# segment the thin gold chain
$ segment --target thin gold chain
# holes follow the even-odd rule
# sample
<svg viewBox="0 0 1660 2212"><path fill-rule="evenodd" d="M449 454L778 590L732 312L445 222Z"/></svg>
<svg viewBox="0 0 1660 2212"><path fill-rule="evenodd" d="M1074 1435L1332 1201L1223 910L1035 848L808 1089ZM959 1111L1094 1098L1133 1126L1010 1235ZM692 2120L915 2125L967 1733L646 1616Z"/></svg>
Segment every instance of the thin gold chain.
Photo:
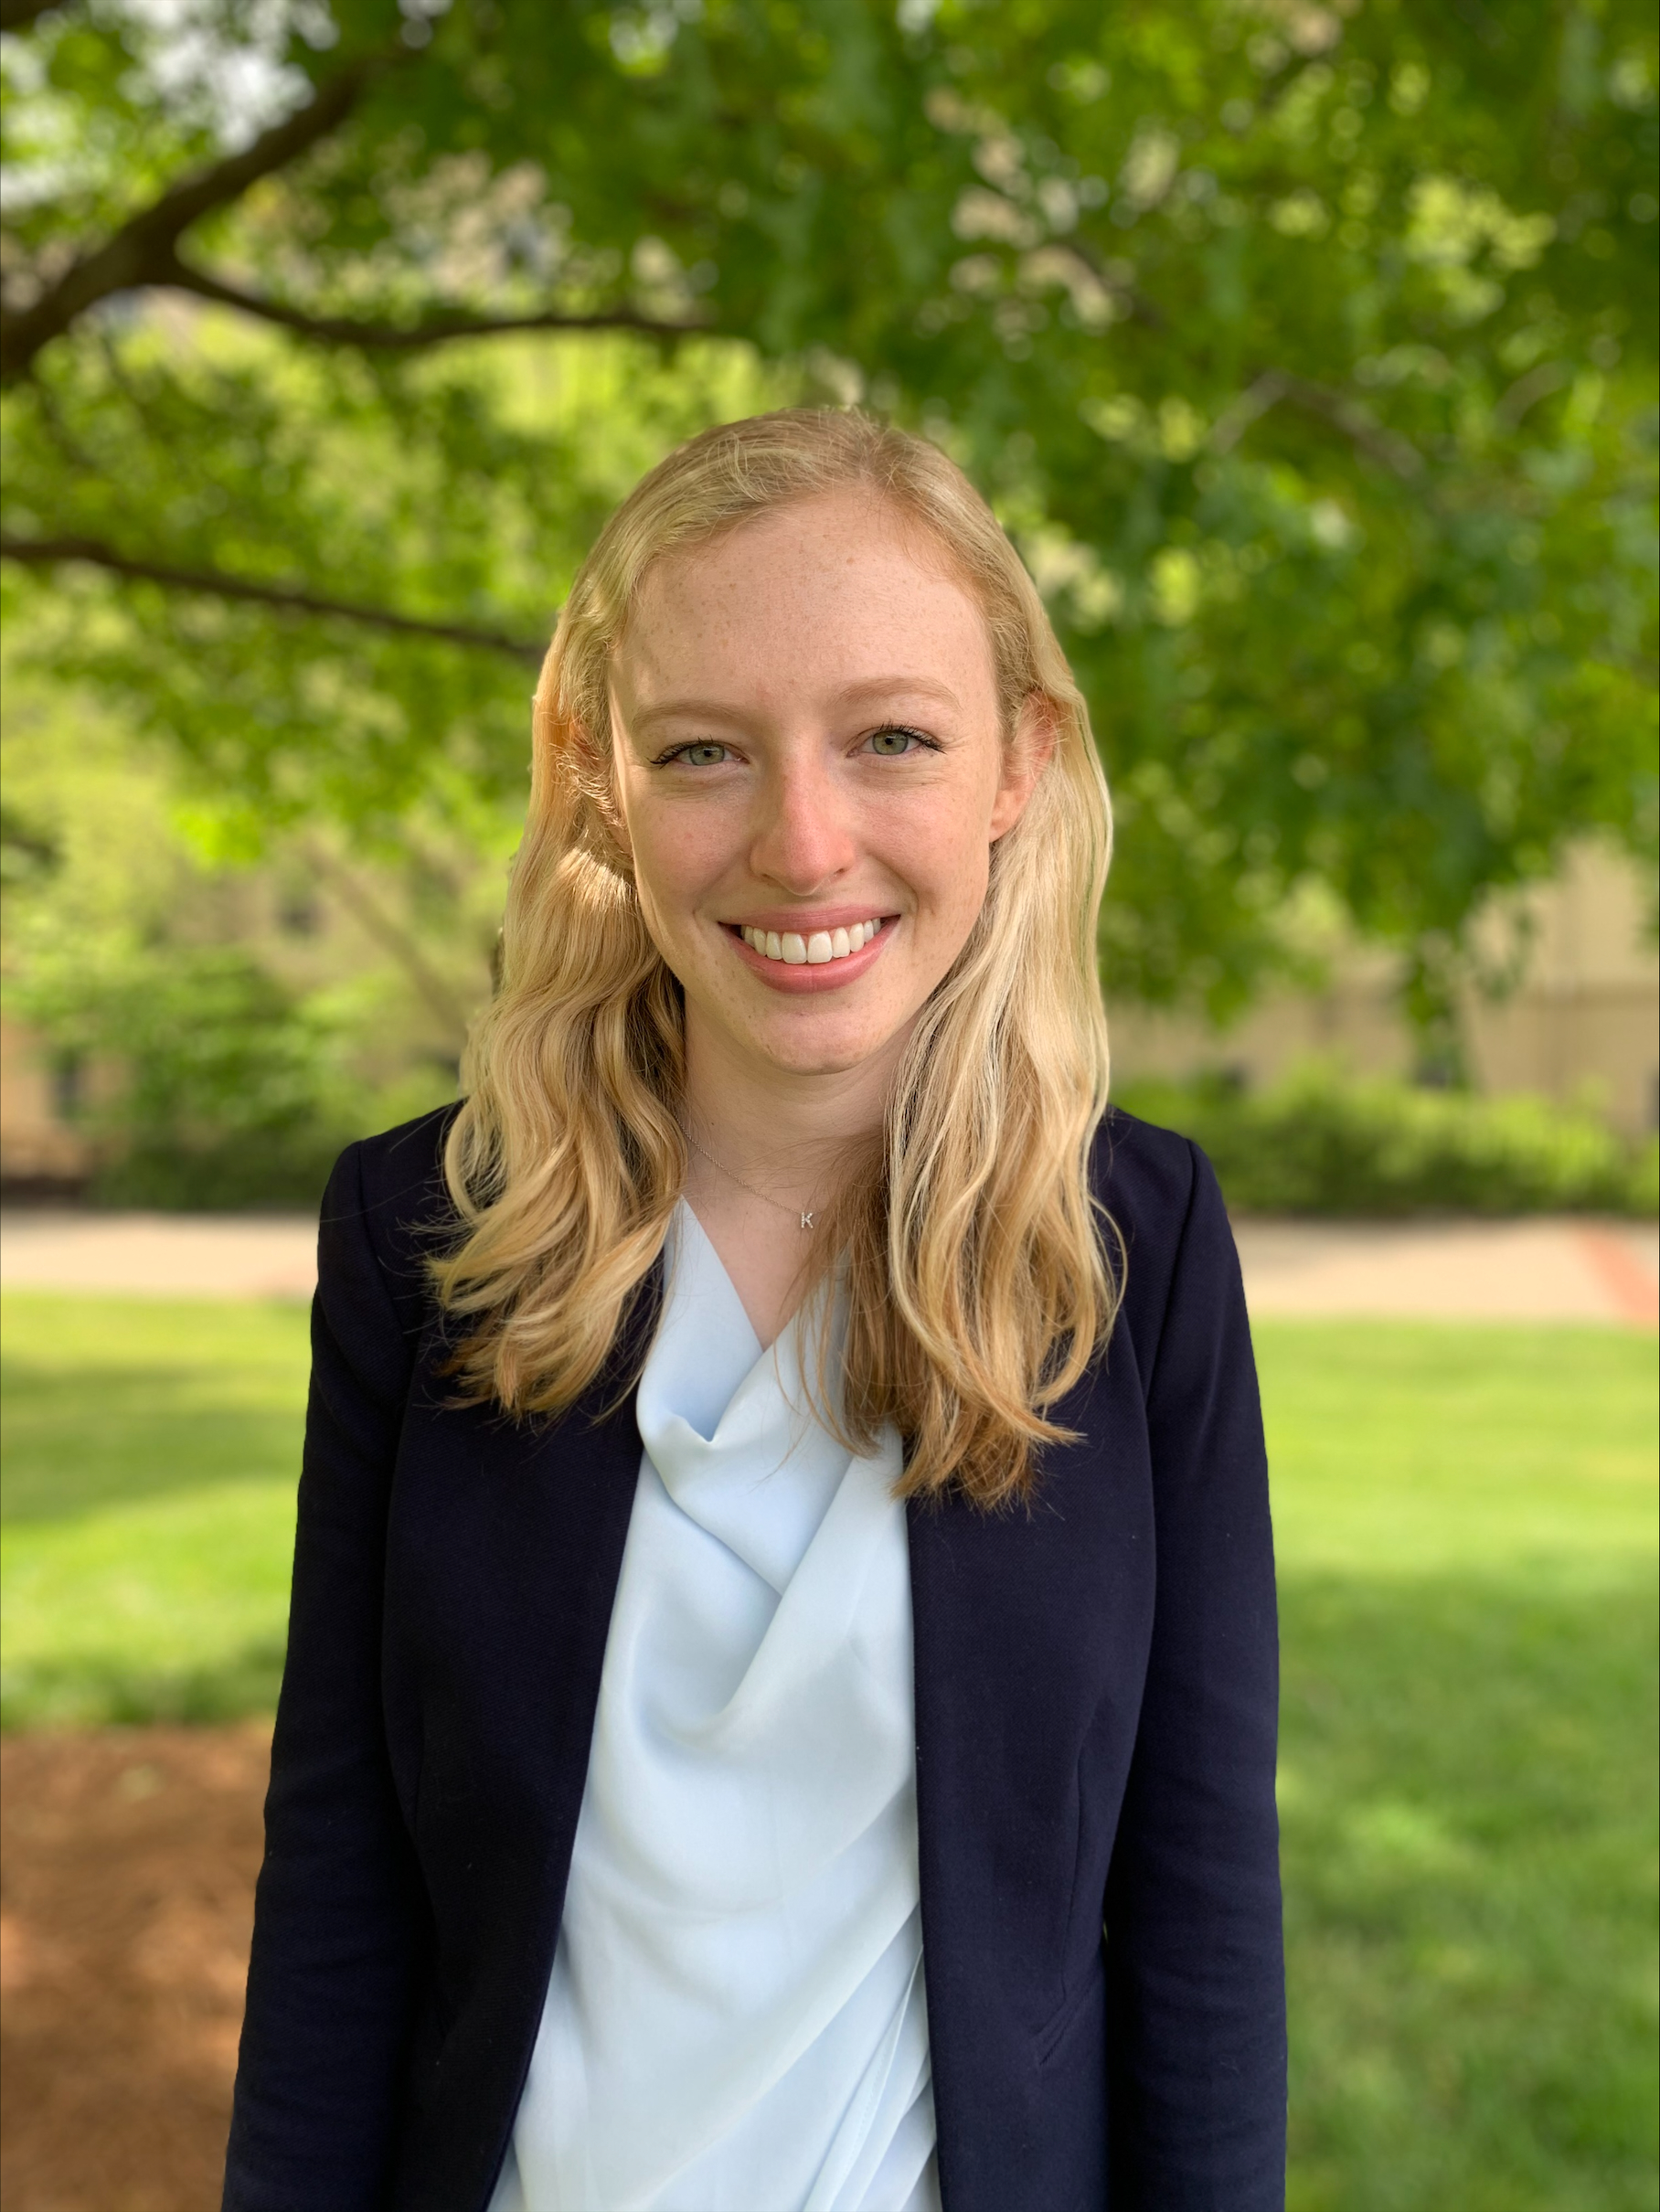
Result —
<svg viewBox="0 0 1660 2212"><path fill-rule="evenodd" d="M736 1185L777 1210L796 1217L803 1231L811 1230L814 1224L815 1209L804 1210L778 1200L738 1175L712 1154L686 1131L683 1131L688 1143L706 1160Z"/></svg>

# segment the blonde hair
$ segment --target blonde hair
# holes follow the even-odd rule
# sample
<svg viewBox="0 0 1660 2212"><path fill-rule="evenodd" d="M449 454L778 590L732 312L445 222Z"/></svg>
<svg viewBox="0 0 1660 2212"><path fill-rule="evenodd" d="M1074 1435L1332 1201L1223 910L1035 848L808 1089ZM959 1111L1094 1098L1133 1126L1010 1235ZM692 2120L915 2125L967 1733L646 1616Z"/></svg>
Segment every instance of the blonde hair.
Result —
<svg viewBox="0 0 1660 2212"><path fill-rule="evenodd" d="M1084 705L1032 581L989 508L959 469L932 444L851 410L777 411L701 433L644 478L604 526L562 611L535 697L532 799L505 907L500 988L471 1040L465 1101L450 1133L444 1165L462 1238L432 1268L442 1304L466 1326L453 1364L464 1395L526 1415L563 1411L604 1373L627 1385L644 1348L641 1303L685 1180L683 998L646 931L615 811L611 759L610 667L649 567L783 505L848 488L865 491L934 545L979 601L988 628L1006 743L1024 712L1048 723L1056 742L1021 818L992 848L988 896L960 955L919 1016L894 1084L882 1140L821 1221L804 1286L845 1262L850 1305L841 1377L819 1376L825 1416L857 1448L891 1420L906 1441L905 1494L934 1493L953 1483L985 1506L1028 1493L1040 1445L1067 1437L1048 1412L1085 1374L1110 1330L1119 1293L1090 1186L1090 1153L1107 1098L1108 1038L1096 973L1096 923L1111 849L1111 810Z"/></svg>

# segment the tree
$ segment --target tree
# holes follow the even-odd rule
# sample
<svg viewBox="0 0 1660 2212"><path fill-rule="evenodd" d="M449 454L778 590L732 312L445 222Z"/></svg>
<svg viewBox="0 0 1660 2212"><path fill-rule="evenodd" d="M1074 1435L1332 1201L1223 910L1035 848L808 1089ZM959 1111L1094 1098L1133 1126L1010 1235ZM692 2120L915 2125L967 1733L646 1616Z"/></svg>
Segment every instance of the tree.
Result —
<svg viewBox="0 0 1660 2212"><path fill-rule="evenodd" d="M1126 0L1126 4L736 0L592 9L528 1L201 0L163 30L131 0L51 8L7 0L5 82L13 181L4 258L7 585L44 662L104 688L184 750L250 824L327 811L373 832L448 783L507 792L522 775L525 690L563 582L625 472L697 421L782 394L859 395L946 442L993 495L1046 590L1093 706L1122 823L1106 946L1116 986L1228 1008L1290 960L1311 893L1402 950L1410 1005L1427 1026L1444 1018L1475 911L1493 890L1549 872L1569 837L1601 829L1654 854L1655 25L1632 0ZM537 361L577 346L597 355L583 398L539 406Z"/></svg>

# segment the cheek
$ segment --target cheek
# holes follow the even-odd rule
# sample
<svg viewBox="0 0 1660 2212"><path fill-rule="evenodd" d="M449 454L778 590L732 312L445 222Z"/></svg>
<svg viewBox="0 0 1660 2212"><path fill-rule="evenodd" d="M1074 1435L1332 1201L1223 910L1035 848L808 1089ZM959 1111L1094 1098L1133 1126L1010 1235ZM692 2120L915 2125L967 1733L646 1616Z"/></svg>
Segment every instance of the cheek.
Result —
<svg viewBox="0 0 1660 2212"><path fill-rule="evenodd" d="M988 879L990 846L988 798L976 787L960 787L917 794L910 803L894 811L885 824L882 839L890 866L910 884L923 910L956 921L965 915L970 921L983 902Z"/></svg>
<svg viewBox="0 0 1660 2212"><path fill-rule="evenodd" d="M719 872L725 848L718 826L704 811L654 805L649 799L630 807L628 824L637 888L644 908L669 925Z"/></svg>

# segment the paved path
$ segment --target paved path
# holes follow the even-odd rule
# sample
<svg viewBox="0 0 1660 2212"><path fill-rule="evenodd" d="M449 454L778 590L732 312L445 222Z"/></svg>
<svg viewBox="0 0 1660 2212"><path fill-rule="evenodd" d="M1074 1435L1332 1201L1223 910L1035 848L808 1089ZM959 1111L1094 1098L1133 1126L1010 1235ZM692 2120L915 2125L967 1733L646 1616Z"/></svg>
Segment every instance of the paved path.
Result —
<svg viewBox="0 0 1660 2212"><path fill-rule="evenodd" d="M1519 1221L1239 1221L1238 1234L1250 1309L1258 1313L1410 1313L1465 1321L1619 1321L1655 1327L1660 1280L1660 1234L1644 1223L1538 1216ZM0 1282L11 1290L83 1290L182 1299L309 1299L316 1276L316 1225L295 1215L112 1215L17 1207L0 1215Z"/></svg>
<svg viewBox="0 0 1660 2212"><path fill-rule="evenodd" d="M1654 1326L1660 1303L1660 1235L1654 1225L1547 1217L1499 1221L1459 1220L1399 1224L1244 1218L1236 1225L1251 1308L1261 1314L1417 1316L1474 1319L1607 1321ZM0 1283L6 1287L215 1298L308 1298L314 1282L315 1225L309 1217L192 1216L16 1208L0 1214Z"/></svg>
<svg viewBox="0 0 1660 2212"><path fill-rule="evenodd" d="M16 1207L0 1211L0 1288L36 1288L182 1297L309 1299L315 1283L315 1217L161 1214Z"/></svg>
<svg viewBox="0 0 1660 2212"><path fill-rule="evenodd" d="M1260 1314L1361 1315L1533 1321L1612 1321L1654 1327L1660 1306L1660 1233L1651 1225L1557 1217L1517 1219L1391 1223L1245 1219L1236 1224L1250 1309Z"/></svg>

